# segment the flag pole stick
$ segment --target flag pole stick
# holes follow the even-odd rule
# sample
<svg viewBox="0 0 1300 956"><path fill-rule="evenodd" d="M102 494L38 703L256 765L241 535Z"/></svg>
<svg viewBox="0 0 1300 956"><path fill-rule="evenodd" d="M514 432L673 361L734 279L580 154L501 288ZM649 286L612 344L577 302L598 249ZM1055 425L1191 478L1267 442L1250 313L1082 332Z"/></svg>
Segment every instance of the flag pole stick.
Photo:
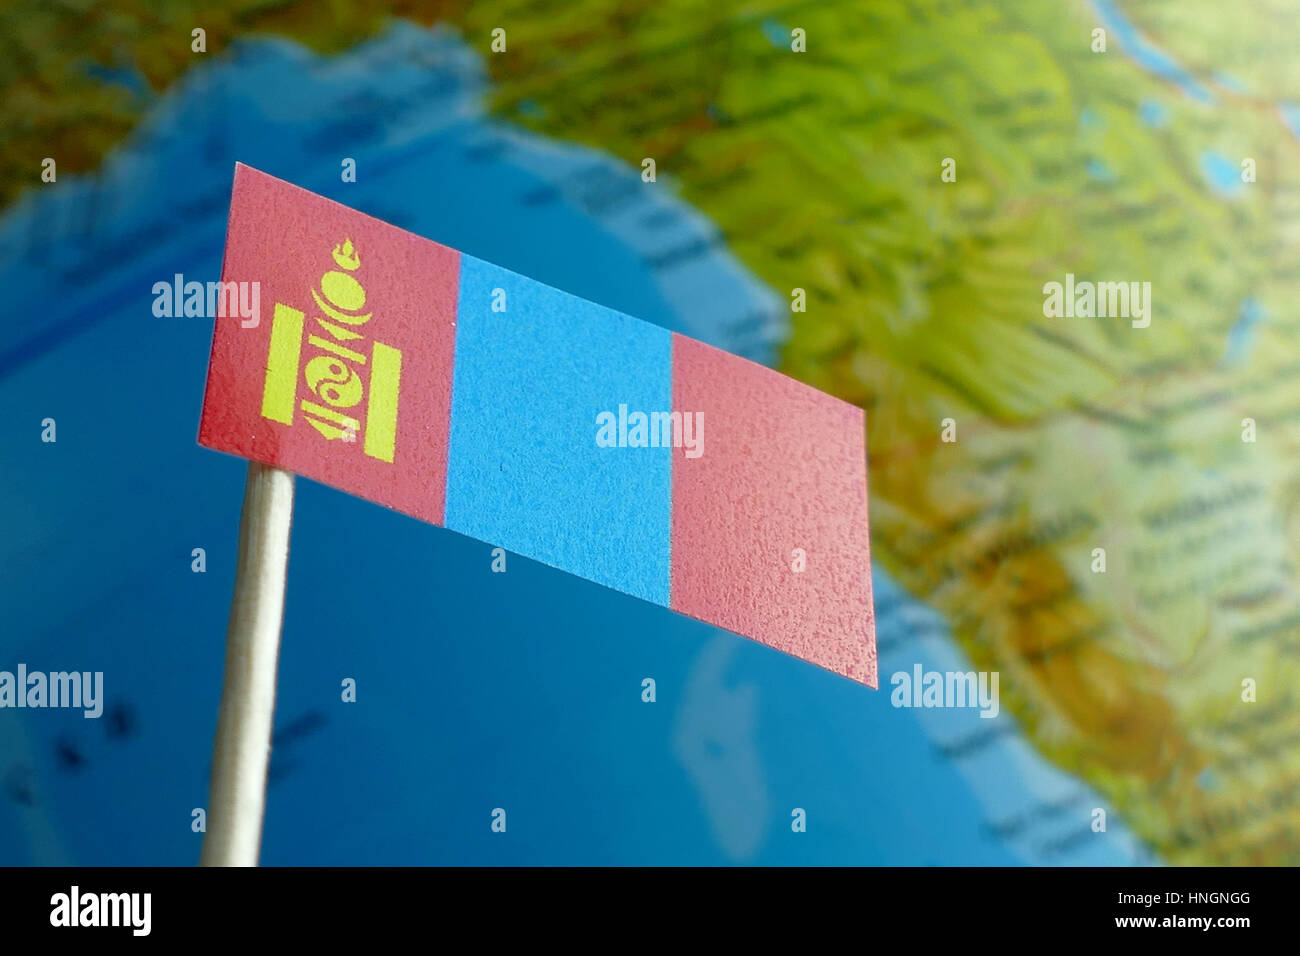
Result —
<svg viewBox="0 0 1300 956"><path fill-rule="evenodd" d="M290 472L250 460L241 515L235 585L228 627L223 690L214 745L207 822L200 866L254 866L258 863L265 802L293 501L294 475Z"/></svg>

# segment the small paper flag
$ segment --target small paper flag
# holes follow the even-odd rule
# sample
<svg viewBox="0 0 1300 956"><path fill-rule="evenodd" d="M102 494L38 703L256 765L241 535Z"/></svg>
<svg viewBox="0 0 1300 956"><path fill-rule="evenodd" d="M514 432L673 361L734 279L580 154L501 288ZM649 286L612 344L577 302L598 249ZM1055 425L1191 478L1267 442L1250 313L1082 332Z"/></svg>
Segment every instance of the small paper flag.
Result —
<svg viewBox="0 0 1300 956"><path fill-rule="evenodd" d="M222 277L226 297L248 282L243 300L260 303L256 317L228 316L216 321L199 437L201 445L285 469L721 627L876 688L877 668L869 557L864 414L861 410L772 370L437 244L241 164L236 167Z"/></svg>

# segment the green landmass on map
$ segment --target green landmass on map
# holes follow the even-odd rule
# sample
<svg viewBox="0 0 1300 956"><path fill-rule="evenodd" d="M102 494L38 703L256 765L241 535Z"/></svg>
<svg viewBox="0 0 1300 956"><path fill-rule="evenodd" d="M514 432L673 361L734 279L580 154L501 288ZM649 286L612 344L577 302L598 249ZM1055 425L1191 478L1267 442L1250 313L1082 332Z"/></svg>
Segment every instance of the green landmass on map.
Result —
<svg viewBox="0 0 1300 956"><path fill-rule="evenodd" d="M41 157L58 155L61 172L91 171L142 116L149 100L87 68L136 70L158 94L194 65L190 29L204 27L210 57L249 32L288 36L323 54L349 48L383 29L390 15L452 26L485 55L499 117L558 140L588 144L636 166L654 157L661 181L715 223L722 243L781 296L806 288L808 311L793 314L781 369L867 409L872 555L913 594L941 611L977 668L1000 671L1003 701L1042 755L1100 790L1142 840L1170 863L1300 862L1300 678L1296 543L1300 541L1300 355L1291 304L1300 290L1300 148L1279 107L1300 98L1300 64L1292 61L1289 5L1278 0L1118 2L1128 19L1213 94L1205 103L1130 58L1112 33L1106 53L1091 49L1099 15L1088 2L913 0L894 2L628 2L451 2L398 4L386 15L345 3L231 2L193 7L167 3L14 3L0 15L6 128L0 139L0 200L8 204L39 183ZM1151 282L1151 326L1139 330L1123 318L1044 318L1042 285L1071 273L1082 280ZM1256 163L1257 181L1215 190L1203 170L1205 153ZM1265 317L1237 342L1246 302ZM491 30L507 30L507 52L490 54ZM785 37L804 29L808 52L794 53ZM943 159L956 160L956 182L941 181ZM957 442L940 440L946 418L956 422ZM1094 548L1106 549L1106 573L1094 572ZM1256 682L1256 702L1242 702L1244 679ZM92 11L108 28L84 30Z"/></svg>

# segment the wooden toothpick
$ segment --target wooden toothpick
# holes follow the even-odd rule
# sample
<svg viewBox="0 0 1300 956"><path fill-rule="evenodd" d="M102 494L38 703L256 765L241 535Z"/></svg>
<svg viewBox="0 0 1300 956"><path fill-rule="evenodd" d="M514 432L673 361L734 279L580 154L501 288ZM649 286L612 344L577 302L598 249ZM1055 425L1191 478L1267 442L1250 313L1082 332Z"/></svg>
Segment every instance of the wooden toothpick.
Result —
<svg viewBox="0 0 1300 956"><path fill-rule="evenodd" d="M206 866L256 866L259 859L275 699L276 679L293 503L294 475L286 471L250 460L241 517L235 587L228 627L223 690L214 745L206 832L199 864Z"/></svg>

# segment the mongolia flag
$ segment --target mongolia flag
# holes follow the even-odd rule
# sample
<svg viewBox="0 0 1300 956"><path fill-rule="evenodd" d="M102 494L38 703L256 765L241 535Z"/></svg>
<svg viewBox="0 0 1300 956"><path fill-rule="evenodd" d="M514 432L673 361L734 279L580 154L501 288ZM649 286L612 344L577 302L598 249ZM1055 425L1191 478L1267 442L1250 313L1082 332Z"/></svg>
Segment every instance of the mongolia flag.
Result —
<svg viewBox="0 0 1300 956"><path fill-rule="evenodd" d="M259 283L257 320L217 319L199 435L200 444L287 470L734 632L875 688L878 680L869 558L864 416L861 410L760 365L574 296L404 231L241 164L235 171L222 283Z"/></svg>

